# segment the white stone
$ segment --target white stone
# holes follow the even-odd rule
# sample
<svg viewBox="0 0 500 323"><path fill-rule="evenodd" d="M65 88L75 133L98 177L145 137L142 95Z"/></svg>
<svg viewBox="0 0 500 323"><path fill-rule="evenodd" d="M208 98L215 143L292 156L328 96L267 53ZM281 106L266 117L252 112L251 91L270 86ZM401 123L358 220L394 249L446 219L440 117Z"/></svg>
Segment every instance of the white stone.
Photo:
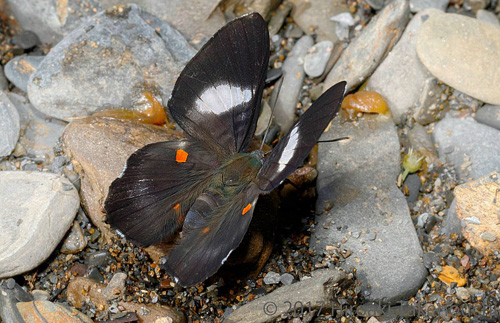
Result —
<svg viewBox="0 0 500 323"><path fill-rule="evenodd" d="M77 212L80 202L78 192L66 178L50 173L14 171L5 171L0 173L0 278L11 277L33 269L43 262L53 251L67 232Z"/></svg>

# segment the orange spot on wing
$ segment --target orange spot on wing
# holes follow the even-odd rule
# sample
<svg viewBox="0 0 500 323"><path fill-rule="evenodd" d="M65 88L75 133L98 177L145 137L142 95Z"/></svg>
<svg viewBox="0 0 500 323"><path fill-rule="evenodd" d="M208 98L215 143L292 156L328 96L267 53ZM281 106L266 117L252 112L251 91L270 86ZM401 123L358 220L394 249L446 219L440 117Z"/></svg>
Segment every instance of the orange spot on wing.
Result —
<svg viewBox="0 0 500 323"><path fill-rule="evenodd" d="M202 232L205 233L207 233L211 230L209 229L211 228L208 227L204 228Z"/></svg>
<svg viewBox="0 0 500 323"><path fill-rule="evenodd" d="M242 215L246 214L251 208L251 206L253 205L249 204L243 209L242 214Z"/></svg>
<svg viewBox="0 0 500 323"><path fill-rule="evenodd" d="M176 160L179 164L180 163L186 162L188 155L188 153L181 149L178 149L176 152Z"/></svg>
<svg viewBox="0 0 500 323"><path fill-rule="evenodd" d="M180 203L178 203L172 208L176 211L179 211L180 205Z"/></svg>

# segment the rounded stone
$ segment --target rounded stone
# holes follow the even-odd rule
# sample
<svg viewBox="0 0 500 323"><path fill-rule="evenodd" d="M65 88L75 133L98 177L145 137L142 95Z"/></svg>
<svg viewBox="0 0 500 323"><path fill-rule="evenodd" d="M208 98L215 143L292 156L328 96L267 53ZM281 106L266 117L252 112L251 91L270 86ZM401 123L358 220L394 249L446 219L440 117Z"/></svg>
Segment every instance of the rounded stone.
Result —
<svg viewBox="0 0 500 323"><path fill-rule="evenodd" d="M498 105L500 104L500 93L498 85L500 81L500 73L497 72L500 65L500 28L492 24L486 22L456 14L433 15L423 24L417 37L417 52L421 61L432 74L443 82L460 91L473 97L488 103Z"/></svg>
<svg viewBox="0 0 500 323"><path fill-rule="evenodd" d="M2 171L0 175L0 233L0 278L11 277L35 268L49 256L57 246L69 228L77 212L80 202L78 192L66 178L50 173L14 171Z"/></svg>
<svg viewBox="0 0 500 323"><path fill-rule="evenodd" d="M316 44L310 49L305 57L304 62L304 69L307 74L311 77L318 77L323 74L333 49L333 43L330 41L324 41Z"/></svg>

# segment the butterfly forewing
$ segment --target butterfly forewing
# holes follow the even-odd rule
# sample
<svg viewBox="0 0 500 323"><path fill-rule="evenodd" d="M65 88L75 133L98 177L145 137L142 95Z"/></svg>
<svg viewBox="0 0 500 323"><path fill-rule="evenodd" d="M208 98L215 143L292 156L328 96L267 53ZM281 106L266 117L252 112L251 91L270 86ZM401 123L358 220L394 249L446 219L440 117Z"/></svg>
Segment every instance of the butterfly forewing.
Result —
<svg viewBox="0 0 500 323"><path fill-rule="evenodd" d="M333 86L317 99L311 106L299 119L284 137L280 141L265 161L257 176L258 188L265 192L271 191L275 188L302 163L318 140L330 121L337 112L343 99L345 88L345 82L340 82Z"/></svg>
<svg viewBox="0 0 500 323"><path fill-rule="evenodd" d="M179 243L170 253L164 266L167 272L175 278L176 282L183 286L189 286L204 280L215 273L225 261L230 254L242 241L251 220L257 198L260 192L254 184L250 185L236 196L229 198L222 196L216 192L206 192L199 197L188 212Z"/></svg>
<svg viewBox="0 0 500 323"><path fill-rule="evenodd" d="M222 159L234 153L246 150L254 132L261 100L269 57L269 38L266 23L259 14L251 14L244 17L234 20L216 33L202 48L185 67L177 81L168 104L171 115L185 132L208 147Z"/></svg>
<svg viewBox="0 0 500 323"><path fill-rule="evenodd" d="M140 149L130 156L123 172L111 185L105 204L108 222L122 233L129 239L143 246L147 246L161 241L175 233L182 227L186 213L197 198L207 187L214 171L218 167L218 163L214 155L194 143L185 140L176 142L161 142L148 145Z"/></svg>

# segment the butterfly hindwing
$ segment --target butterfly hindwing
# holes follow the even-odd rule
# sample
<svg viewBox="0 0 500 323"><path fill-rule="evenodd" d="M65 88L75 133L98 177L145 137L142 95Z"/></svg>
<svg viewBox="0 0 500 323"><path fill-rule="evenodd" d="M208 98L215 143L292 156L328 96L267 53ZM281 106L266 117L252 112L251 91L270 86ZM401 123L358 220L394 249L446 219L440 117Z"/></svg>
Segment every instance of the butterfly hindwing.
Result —
<svg viewBox="0 0 500 323"><path fill-rule="evenodd" d="M257 199L260 192L254 184L251 184L238 195L231 198L224 197L215 192L206 192L199 197L188 212L179 243L170 253L164 266L167 272L176 279L176 282L183 286L193 285L215 274L231 253L241 242L250 223Z"/></svg>
<svg viewBox="0 0 500 323"><path fill-rule="evenodd" d="M329 89L314 102L311 106L299 119L284 137L279 142L265 161L257 176L258 187L263 191L268 192L275 188L302 163L318 140L323 132L338 110L342 101L344 95L346 82L340 82Z"/></svg>
<svg viewBox="0 0 500 323"><path fill-rule="evenodd" d="M219 30L199 51L186 66L178 78L168 104L169 111L174 119L187 134L209 147L219 156L226 157L233 153L246 151L255 129L264 86L269 57L269 37L266 23L259 14L254 13L234 20Z"/></svg>
<svg viewBox="0 0 500 323"><path fill-rule="evenodd" d="M183 226L184 216L196 199L207 187L214 171L218 167L218 163L214 155L192 142L184 140L175 142L169 141L150 144L138 150L128 158L125 168L121 175L111 184L105 204L108 222L122 233L129 239L140 245L145 246L160 242L175 233Z"/></svg>

